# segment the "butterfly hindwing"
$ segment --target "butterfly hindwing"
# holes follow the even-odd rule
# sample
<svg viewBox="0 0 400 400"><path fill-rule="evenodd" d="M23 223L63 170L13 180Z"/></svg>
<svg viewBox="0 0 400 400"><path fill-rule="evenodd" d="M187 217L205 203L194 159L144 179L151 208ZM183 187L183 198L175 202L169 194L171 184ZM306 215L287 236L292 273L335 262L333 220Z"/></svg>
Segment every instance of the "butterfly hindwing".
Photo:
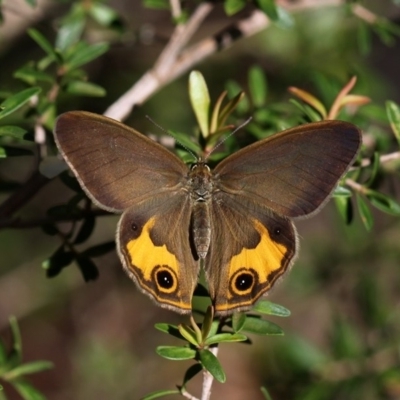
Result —
<svg viewBox="0 0 400 400"><path fill-rule="evenodd" d="M144 202L128 209L123 215L120 221L117 236L118 250L125 269L128 274L137 284L140 289L162 306L181 313L190 313L192 296L198 278L199 264L192 252L189 240L190 218L191 209L188 197L182 192L171 195L159 196L155 199Z"/></svg>
<svg viewBox="0 0 400 400"><path fill-rule="evenodd" d="M252 203L247 204L242 201L237 202L222 192L212 204L212 239L205 265L205 269L211 296L217 314L226 315L238 310L244 310L249 308L282 277L292 264L297 252L297 241L295 228L291 221L278 215L270 210L254 208Z"/></svg>

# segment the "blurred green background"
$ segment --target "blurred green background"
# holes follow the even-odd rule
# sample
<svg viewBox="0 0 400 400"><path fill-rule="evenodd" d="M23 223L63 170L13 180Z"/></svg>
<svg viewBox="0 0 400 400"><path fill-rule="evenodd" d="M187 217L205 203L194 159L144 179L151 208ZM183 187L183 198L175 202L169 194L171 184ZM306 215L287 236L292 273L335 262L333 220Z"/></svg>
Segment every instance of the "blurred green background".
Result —
<svg viewBox="0 0 400 400"><path fill-rule="evenodd" d="M285 330L284 337L255 337L252 346L241 344L221 345L219 356L228 378L225 384L214 383L212 399L264 399L259 388L264 385L273 399L317 400L322 399L400 399L400 222L398 218L373 209L374 227L367 233L356 211L352 225L346 226L331 200L324 210L315 217L297 223L301 246L300 256L286 279L270 293L269 299L290 309L292 316L285 319L270 318ZM59 247L60 238L45 235L39 227L17 229L8 227L0 230L0 337L10 346L9 316L17 316L22 334L24 360L51 360L55 369L30 376L29 381L51 400L83 399L137 399L154 390L172 388L179 384L190 362L173 362L162 359L154 353L156 345L177 343L154 329L156 322L178 323L187 320L171 312L160 309L138 291L125 275L114 251L95 259L100 275L96 281L85 283L78 268L72 264L53 279L47 278L41 264ZM205 60L195 67L205 75L214 102L229 80L234 80L246 89L248 69L257 64L264 70L268 81L268 108L285 103L290 111L288 86L297 86L313 93L330 105L329 85L339 90L354 74L359 78L354 93L368 96L373 100L357 114L366 139L380 143L379 149L384 154L397 151L394 138L385 119L384 102L389 99L400 103L400 45L395 35L391 41L368 29L344 7L320 5L308 8L306 0L303 9L292 14L293 26L285 27L275 24L256 36L238 41L232 47ZM64 94L58 99L57 112L80 109L101 113L148 70L164 47L173 28L169 11L144 8L140 1L116 0L106 3L120 14L118 29L104 29L94 23L86 28L85 39L90 42L110 40L110 50L85 68L90 80L105 88L108 94L101 98L80 97ZM57 25L69 11L73 3L65 1L40 1L34 10L22 0L3 3L4 21L0 28L0 92L22 90L21 82L13 78L13 71L29 61L43 58L43 52L24 31L33 26L53 42ZM158 130L144 118L149 115L164 127L191 134L196 124L188 100L187 73L134 109L126 123L145 134ZM64 203L74 194L59 179L55 179L40 190L17 215L25 220L40 218L52 206ZM5 183L22 183L27 180L35 164L32 156L0 159L0 180ZM228 19L224 12L219 2L195 38L207 37L247 14L248 8ZM94 233L82 248L113 240L118 216L98 217ZM400 8L395 1L362 1L366 8L396 24L400 17ZM380 182L379 190L399 200L398 164ZM20 398L8 384L2 383L9 399ZM4 201L13 192L3 184L0 200ZM195 394L201 381L196 379L193 385Z"/></svg>

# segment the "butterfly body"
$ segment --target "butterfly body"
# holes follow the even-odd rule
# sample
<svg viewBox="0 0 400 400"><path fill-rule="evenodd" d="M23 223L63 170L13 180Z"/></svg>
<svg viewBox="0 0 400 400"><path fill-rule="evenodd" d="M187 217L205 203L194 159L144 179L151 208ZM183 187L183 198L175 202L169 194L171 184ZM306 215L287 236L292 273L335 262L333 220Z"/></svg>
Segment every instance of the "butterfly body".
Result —
<svg viewBox="0 0 400 400"><path fill-rule="evenodd" d="M298 242L292 218L309 215L321 208L331 193L338 180L346 171L357 153L361 137L357 128L350 124L337 121L327 121L293 128L248 146L228 157L211 170L204 160L200 160L190 168L169 151L138 132L110 119L85 112L70 112L59 117L55 131L56 142L89 197L102 208L123 213L117 229L118 251L125 270L141 290L162 306L183 313L191 312L191 302L201 265L204 269L211 298L217 314L226 315L238 310L247 310L289 270L297 254Z"/></svg>

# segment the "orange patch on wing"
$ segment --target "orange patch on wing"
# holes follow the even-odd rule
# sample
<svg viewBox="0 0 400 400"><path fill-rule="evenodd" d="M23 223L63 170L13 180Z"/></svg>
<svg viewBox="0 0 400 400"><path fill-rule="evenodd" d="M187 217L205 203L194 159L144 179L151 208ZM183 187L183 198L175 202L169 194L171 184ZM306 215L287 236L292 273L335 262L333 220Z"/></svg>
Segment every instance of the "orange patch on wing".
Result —
<svg viewBox="0 0 400 400"><path fill-rule="evenodd" d="M165 244L161 246L157 246L151 241L150 232L153 227L155 222L155 218L151 218L145 224L139 237L128 242L126 246L130 259L132 271L139 270L142 276L138 278L139 284L145 289L153 294L154 298L162 303L166 303L182 309L191 309L191 304L182 300L182 294L179 289L180 273L180 265L177 258L173 253L169 252ZM157 268L158 271L163 270L169 271L174 277L173 285L169 288L160 287L154 278L153 271ZM174 299L162 297L162 294L171 294L175 293Z"/></svg>
<svg viewBox="0 0 400 400"><path fill-rule="evenodd" d="M284 245L276 242L272 240L267 229L257 220L253 220L254 226L260 235L261 239L258 245L252 249L243 248L243 250L232 258L229 264L229 277L231 277L240 270L246 273L246 270L256 272L258 279L258 283L264 284L269 281L270 274L282 268L287 249ZM247 293L242 291L239 295L244 295ZM263 292L264 292L269 288L267 287ZM251 289L250 287L248 291L250 293ZM231 294L229 298L233 297Z"/></svg>

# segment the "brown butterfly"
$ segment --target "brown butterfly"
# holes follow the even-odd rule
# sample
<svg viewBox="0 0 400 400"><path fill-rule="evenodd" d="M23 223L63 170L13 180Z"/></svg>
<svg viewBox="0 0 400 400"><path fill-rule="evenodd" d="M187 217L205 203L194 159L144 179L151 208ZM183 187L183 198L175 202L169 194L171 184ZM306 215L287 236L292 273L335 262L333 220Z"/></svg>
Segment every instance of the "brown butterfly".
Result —
<svg viewBox="0 0 400 400"><path fill-rule="evenodd" d="M211 171L206 162L201 160L188 167L174 154L135 130L109 118L90 113L77 111L65 113L58 118L55 130L56 143L68 164L77 177L82 187L95 204L108 211L122 213L117 232L118 251L124 268L140 289L161 306L182 313L191 313L191 303L201 264L204 268L211 298L217 314L226 315L235 311L248 309L288 271L297 254L298 242L292 218L307 216L316 212L324 205L338 182L355 158L361 142L361 133L353 124L339 121L325 121L298 126L267 138L242 149L222 161Z"/></svg>

